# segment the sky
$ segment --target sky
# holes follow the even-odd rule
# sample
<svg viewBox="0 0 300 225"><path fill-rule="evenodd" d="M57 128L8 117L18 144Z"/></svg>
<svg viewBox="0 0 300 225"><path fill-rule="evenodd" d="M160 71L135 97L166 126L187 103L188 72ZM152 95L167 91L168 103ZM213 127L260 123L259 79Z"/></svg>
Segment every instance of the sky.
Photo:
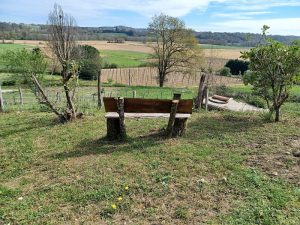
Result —
<svg viewBox="0 0 300 225"><path fill-rule="evenodd" d="M61 5L64 11L72 15L76 19L78 26L87 26L91 27L123 25L138 28L146 28L154 15L162 13L182 19L188 27L198 31L229 32L243 32L260 33L263 25L267 25L271 27L269 34L290 35L300 35L300 0L118 0L19 0L0 0L0 21L22 23L46 24L49 12L55 3Z"/></svg>

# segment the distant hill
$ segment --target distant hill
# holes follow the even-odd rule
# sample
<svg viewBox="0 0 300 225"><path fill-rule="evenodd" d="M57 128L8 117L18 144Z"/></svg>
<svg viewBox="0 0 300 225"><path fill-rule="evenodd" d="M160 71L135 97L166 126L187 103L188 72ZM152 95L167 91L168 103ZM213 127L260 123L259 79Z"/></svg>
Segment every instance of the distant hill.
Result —
<svg viewBox="0 0 300 225"><path fill-rule="evenodd" d="M126 41L138 41L145 42L147 39L147 29L143 28L134 28L123 26L116 26L114 27L79 27L78 30L80 40L109 40L117 38L122 39ZM261 41L261 34L243 33L212 32L195 32L195 37L203 44L225 45L234 46L247 46L245 47L254 46ZM0 39L17 40L47 40L47 25L29 24L18 24L14 23L0 22ZM271 35L272 38L283 43L288 44L295 40L300 40L300 36L289 36Z"/></svg>

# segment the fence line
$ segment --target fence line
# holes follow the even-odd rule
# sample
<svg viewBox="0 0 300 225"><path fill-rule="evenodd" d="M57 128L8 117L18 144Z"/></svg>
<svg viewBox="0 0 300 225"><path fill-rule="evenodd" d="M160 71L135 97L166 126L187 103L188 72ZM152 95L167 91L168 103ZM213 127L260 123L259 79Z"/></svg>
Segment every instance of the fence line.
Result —
<svg viewBox="0 0 300 225"><path fill-rule="evenodd" d="M148 67L139 67L137 68L127 68L107 69L103 69L101 76L102 82L108 82L126 85L133 86L158 86L158 78L157 80L158 75L156 68ZM183 87L198 86L201 74L199 73L189 74L185 74L176 72L172 72L174 73L169 74L165 83L165 87ZM238 84L242 84L241 79L214 75L209 75L209 82L214 86Z"/></svg>

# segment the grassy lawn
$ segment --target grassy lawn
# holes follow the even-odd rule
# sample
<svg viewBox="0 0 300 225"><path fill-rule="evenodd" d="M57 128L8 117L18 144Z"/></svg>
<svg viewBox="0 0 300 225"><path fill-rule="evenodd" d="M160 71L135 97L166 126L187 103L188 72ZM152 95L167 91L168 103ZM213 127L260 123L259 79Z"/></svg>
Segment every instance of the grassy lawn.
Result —
<svg viewBox="0 0 300 225"><path fill-rule="evenodd" d="M103 50L100 53L103 58L103 61L108 63L111 64L115 64L122 68L123 67L137 67L146 62L149 57L149 54L137 52L125 51L104 50Z"/></svg>
<svg viewBox="0 0 300 225"><path fill-rule="evenodd" d="M263 115L256 114L221 112L195 112L189 120L187 131L184 136L176 139L165 139L162 134L168 122L164 119L126 120L128 139L123 142L109 142L105 139L106 125L104 110L98 111L96 107L96 101L89 103L83 96L90 96L96 92L96 81L80 81L81 87L79 91L82 98L78 103L81 110L85 112L84 119L65 124L58 123L55 116L35 104L22 106L12 105L9 111L0 115L0 224L125 224L204 224L262 224L266 225L281 224L300 224L300 189L299 158L293 157L292 152L300 148L300 104L293 100L284 105L282 122L276 123L265 122ZM136 90L137 97L152 98L171 98L174 92L181 92L184 99L195 97L196 89L184 89L149 87L117 87L104 84L105 95L131 97ZM59 76L46 76L44 82L49 94L53 93L53 98L58 90ZM230 93L251 94L251 86L233 86L229 88ZM10 79L12 74L0 74L0 79ZM299 94L299 86L292 89L293 95ZM25 96L29 96L30 92L23 85ZM17 87L3 87L11 90Z"/></svg>
<svg viewBox="0 0 300 225"><path fill-rule="evenodd" d="M77 123L58 124L52 114L44 113L19 112L2 114L0 118L1 134L0 144L1 162L0 222L15 224L103 224L120 224L126 221L132 224L148 224L159 223L176 224L300 224L300 203L299 174L296 158L285 152L291 152L297 148L290 143L300 138L300 118L286 114L281 123L265 123L259 115L220 112L194 113L189 123L187 132L184 137L176 139L164 139L160 134L168 121L162 120L126 120L129 137L127 141L111 143L104 139L106 126L103 112L88 115ZM111 206L116 204L116 210Z"/></svg>

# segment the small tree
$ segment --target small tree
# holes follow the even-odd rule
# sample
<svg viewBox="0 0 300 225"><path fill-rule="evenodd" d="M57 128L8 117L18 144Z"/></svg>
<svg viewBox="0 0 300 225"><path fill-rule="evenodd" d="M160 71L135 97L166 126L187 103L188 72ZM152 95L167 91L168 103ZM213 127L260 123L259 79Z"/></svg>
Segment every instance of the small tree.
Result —
<svg viewBox="0 0 300 225"><path fill-rule="evenodd" d="M155 59L158 72L159 87L163 87L165 80L166 82L167 75L173 72L179 72L188 73L198 64L201 57L200 50L197 39L194 36L192 30L186 28L184 22L177 18L172 17L162 14L158 16L154 16L152 21L149 25L148 29L149 33L149 37L156 42L151 46L154 52L152 57Z"/></svg>
<svg viewBox="0 0 300 225"><path fill-rule="evenodd" d="M3 59L4 63L8 68L10 72L13 72L22 76L26 84L28 84L33 93L34 93L40 104L43 104L49 107L49 109L55 113L62 121L64 118L64 114L59 111L50 101L45 93L45 92L40 83L47 68L48 64L46 59L39 48L36 48L31 51L25 49L6 52L1 58Z"/></svg>
<svg viewBox="0 0 300 225"><path fill-rule="evenodd" d="M226 67L230 69L230 73L233 75L238 75L243 74L248 70L249 62L242 60L236 59L232 59L228 61L225 65L225 67Z"/></svg>
<svg viewBox="0 0 300 225"><path fill-rule="evenodd" d="M48 23L48 28L49 38L48 43L54 55L55 55L62 67L62 71L61 73L62 79L62 83L64 90L67 102L67 108L64 113L66 121L74 119L82 116L82 113L77 113L73 100L70 93L72 88L73 88L73 97L75 94L76 86L72 87L71 83L78 85L77 84L79 67L77 61L79 57L77 44L76 42L77 38L76 23L75 19L70 15L63 12L62 8L55 3L53 11L49 12Z"/></svg>
<svg viewBox="0 0 300 225"><path fill-rule="evenodd" d="M85 45L81 45L83 46L79 46L81 54L81 56L82 56L80 60L81 62L81 67L79 73L79 77L80 79L91 80L96 80L100 72L101 68L101 60L99 51L94 47L93 46Z"/></svg>
<svg viewBox="0 0 300 225"><path fill-rule="evenodd" d="M246 73L243 77L245 83L253 85L255 93L263 97L265 100L272 116L275 111L275 122L279 121L280 117L280 109L281 107L289 97L291 87L300 77L299 75L300 71L300 44L295 43L290 45L286 45L268 38L266 44L260 45L257 47L253 48L249 51L242 53L242 58L250 60L250 71ZM264 34L266 30L263 30Z"/></svg>

